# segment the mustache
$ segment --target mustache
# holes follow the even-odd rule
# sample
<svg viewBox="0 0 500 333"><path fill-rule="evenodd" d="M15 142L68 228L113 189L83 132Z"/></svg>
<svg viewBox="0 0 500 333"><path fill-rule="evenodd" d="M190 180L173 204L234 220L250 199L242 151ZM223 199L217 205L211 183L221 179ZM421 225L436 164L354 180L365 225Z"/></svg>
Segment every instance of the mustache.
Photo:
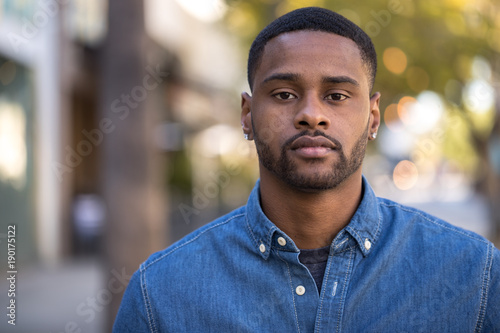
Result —
<svg viewBox="0 0 500 333"><path fill-rule="evenodd" d="M289 149L292 144L295 140L303 136L309 136L311 137L322 136L334 143L337 150L342 151L342 144L336 139L319 130L317 130L313 132L306 130L305 130L301 132L288 139L283 146L284 149Z"/></svg>

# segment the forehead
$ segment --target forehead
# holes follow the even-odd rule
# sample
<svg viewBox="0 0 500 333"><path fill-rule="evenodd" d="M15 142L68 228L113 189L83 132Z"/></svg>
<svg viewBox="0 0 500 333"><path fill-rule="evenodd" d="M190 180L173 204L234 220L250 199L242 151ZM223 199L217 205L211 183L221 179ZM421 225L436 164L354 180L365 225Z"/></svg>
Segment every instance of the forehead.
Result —
<svg viewBox="0 0 500 333"><path fill-rule="evenodd" d="M254 83L259 84L266 77L275 73L295 73L303 75L307 75L320 74L324 76L349 76L353 77L361 84L368 85L368 80L366 67L361 57L360 51L355 42L348 38L331 33L320 31L301 30L281 34L274 38L268 41L264 49L260 63L256 71Z"/></svg>

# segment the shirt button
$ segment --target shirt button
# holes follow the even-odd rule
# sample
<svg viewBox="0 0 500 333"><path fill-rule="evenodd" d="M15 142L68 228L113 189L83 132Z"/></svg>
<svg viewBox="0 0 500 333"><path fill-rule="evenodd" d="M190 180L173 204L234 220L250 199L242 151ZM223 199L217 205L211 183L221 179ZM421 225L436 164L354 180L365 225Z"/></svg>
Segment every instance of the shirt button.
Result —
<svg viewBox="0 0 500 333"><path fill-rule="evenodd" d="M287 242L286 241L283 237L278 237L277 242L278 240L279 245L284 246L285 246Z"/></svg>
<svg viewBox="0 0 500 333"><path fill-rule="evenodd" d="M369 250L370 249L372 244L371 243L368 239L365 239L364 245L366 249L367 250Z"/></svg>
<svg viewBox="0 0 500 333"><path fill-rule="evenodd" d="M305 287L301 285L299 285L296 289L296 291L297 295L302 296L300 295L304 295L305 291Z"/></svg>
<svg viewBox="0 0 500 333"><path fill-rule="evenodd" d="M266 248L264 244L260 244L259 249L261 253L264 253L266 250Z"/></svg>

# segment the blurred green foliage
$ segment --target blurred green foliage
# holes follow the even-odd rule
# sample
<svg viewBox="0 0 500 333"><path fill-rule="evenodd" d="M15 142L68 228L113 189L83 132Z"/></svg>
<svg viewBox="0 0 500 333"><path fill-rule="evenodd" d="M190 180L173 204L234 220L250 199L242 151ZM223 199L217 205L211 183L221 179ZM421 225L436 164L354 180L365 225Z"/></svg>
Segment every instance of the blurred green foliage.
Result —
<svg viewBox="0 0 500 333"><path fill-rule="evenodd" d="M383 90L386 104L401 95L413 95L423 89L412 89L408 83L412 71L396 75L386 70L382 63L383 51L390 47L397 47L405 53L408 59L407 69L418 67L424 70L429 77L429 86L420 86L444 95L446 85L451 78L463 84L470 78L470 64L474 56L481 55L492 63L497 63L500 50L500 3L480 1L450 0L436 2L428 0L415 1L401 0L345 1L319 0L306 1L294 0L227 0L229 9L224 21L232 33L239 35L242 41L242 49L246 52L259 31L275 18L293 9L310 6L321 6L340 13L355 22L369 34L373 41L379 56L379 69L376 88Z"/></svg>
<svg viewBox="0 0 500 333"><path fill-rule="evenodd" d="M471 68L474 57L480 56L488 62L495 73L500 64L500 3L491 1L444 0L439 2L428 0L413 1L407 0L340 1L336 0L227 0L229 10L225 18L225 23L229 30L240 37L242 52L248 52L251 43L260 30L275 18L300 7L317 6L328 8L341 14L353 21L369 34L373 41L378 55L378 71L374 90L382 92L381 110L384 111L389 104L397 103L402 96L417 96L422 90L430 90L439 94L442 98L448 114L461 118L452 124L460 124L452 128L446 123L441 122L446 138L443 142L443 157L459 163L466 170L471 171L477 168L477 162L483 160L480 147L486 145L498 117L492 108L486 115L478 115L469 111L463 101L463 89L472 77ZM396 48L405 62L403 71L399 73L389 70L385 64L395 62L393 58L384 59L389 48Z"/></svg>
<svg viewBox="0 0 500 333"><path fill-rule="evenodd" d="M500 199L500 174L494 166L495 156L500 156L499 146L494 142L500 142L500 87L498 74L500 70L500 2L487 0L418 0L374 0L370 1L352 0L226 0L228 8L224 23L231 33L239 36L245 60L251 43L260 30L276 18L292 10L303 7L316 6L327 8L339 13L360 26L372 39L378 55L378 71L374 91L382 92L381 109L384 122L397 118L404 123L399 102L403 99L417 98L422 91L432 91L438 95L443 105L436 110L426 112L421 110L426 117L432 117L432 112L444 111L432 130L414 134L417 147L432 146L432 152L422 158L422 149L411 152L407 158L421 161L422 171L432 164L437 173L442 168L468 175L478 192L485 196L490 207L490 216L496 226L496 238L500 239L500 209L496 208ZM382 123L390 130L388 123Z"/></svg>

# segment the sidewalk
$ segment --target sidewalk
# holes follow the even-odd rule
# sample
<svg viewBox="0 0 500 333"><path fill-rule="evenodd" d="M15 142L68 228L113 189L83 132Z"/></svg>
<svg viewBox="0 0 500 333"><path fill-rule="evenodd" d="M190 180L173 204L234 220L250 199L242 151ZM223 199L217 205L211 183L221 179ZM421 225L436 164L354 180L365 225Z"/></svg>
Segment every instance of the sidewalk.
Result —
<svg viewBox="0 0 500 333"><path fill-rule="evenodd" d="M103 286L105 280L103 266L95 260L88 259L65 263L52 267L46 267L36 264L18 269L16 285L16 326L7 323L6 308L8 300L7 294L8 288L7 281L3 273L0 283L0 302L3 313L0 317L0 332L45 333L64 333L68 332L97 333L104 332L106 309L102 307L93 307L89 305L89 299L95 298L98 292Z"/></svg>

